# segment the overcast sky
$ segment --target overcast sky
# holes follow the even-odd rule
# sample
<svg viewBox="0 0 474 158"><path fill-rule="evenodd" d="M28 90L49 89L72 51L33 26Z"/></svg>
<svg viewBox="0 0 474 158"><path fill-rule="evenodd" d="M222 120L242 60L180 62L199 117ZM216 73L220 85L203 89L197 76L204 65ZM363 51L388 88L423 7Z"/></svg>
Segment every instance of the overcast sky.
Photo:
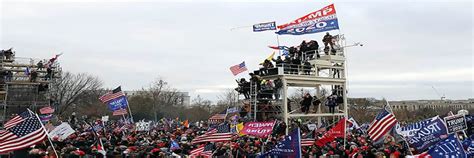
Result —
<svg viewBox="0 0 474 158"><path fill-rule="evenodd" d="M1 0L1 16L0 47L4 49L14 47L18 56L48 58L60 52L64 52L60 59L63 70L76 73L85 72L98 76L103 80L107 88L113 88L121 84L124 90L135 90L147 85L155 78L160 77L179 90L190 92L192 97L200 95L213 101L223 90L236 87L234 78L247 77L246 73L234 77L228 68L245 60L249 69L258 69L258 62L267 57L272 51L266 45L276 45L276 35L271 32L253 33L250 27L230 31L234 27L250 26L256 23L274 21L278 24L283 24L319 9L332 3L317 1L241 1L237 0L217 1L160 1L104 0L67 1L53 0ZM346 36L348 43L363 42L364 46L347 49L348 61L349 97L385 97L391 100L414 99L439 99L432 86L449 99L459 99L474 98L473 5L472 1L417 1L395 0L386 2L370 1L334 1L341 30ZM301 36L280 35L280 44L290 46L299 44L302 40L317 39L319 42L324 34L309 34Z"/></svg>

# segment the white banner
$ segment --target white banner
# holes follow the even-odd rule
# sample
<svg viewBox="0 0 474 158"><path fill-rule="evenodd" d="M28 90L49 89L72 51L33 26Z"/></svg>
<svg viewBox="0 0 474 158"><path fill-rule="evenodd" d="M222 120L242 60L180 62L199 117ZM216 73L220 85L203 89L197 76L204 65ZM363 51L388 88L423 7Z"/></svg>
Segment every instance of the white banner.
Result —
<svg viewBox="0 0 474 158"><path fill-rule="evenodd" d="M70 135L74 133L76 133L75 132L68 123L64 122L63 123L56 127L50 132L49 133L49 138L58 137L60 141L65 139Z"/></svg>
<svg viewBox="0 0 474 158"><path fill-rule="evenodd" d="M141 122L136 122L135 125L136 125L135 130L138 131L149 131L151 127L151 123L153 122L149 121L151 122L147 122L139 121Z"/></svg>

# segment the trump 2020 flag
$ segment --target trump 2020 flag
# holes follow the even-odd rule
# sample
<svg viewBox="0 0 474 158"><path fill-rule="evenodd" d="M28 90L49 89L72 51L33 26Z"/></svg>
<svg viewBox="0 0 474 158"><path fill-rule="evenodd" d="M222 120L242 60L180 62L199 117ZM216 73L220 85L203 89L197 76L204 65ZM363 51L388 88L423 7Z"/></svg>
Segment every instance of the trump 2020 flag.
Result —
<svg viewBox="0 0 474 158"><path fill-rule="evenodd" d="M339 29L338 22L335 9L334 4L325 7L321 9L314 12L308 14L289 23L278 26L279 31L275 34L283 35L287 34L292 35L300 35L328 31L332 30Z"/></svg>
<svg viewBox="0 0 474 158"><path fill-rule="evenodd" d="M108 106L111 111L115 111L121 109L126 109L128 105L128 102L126 96L123 96L116 98L109 101L107 103Z"/></svg>
<svg viewBox="0 0 474 158"><path fill-rule="evenodd" d="M413 136L408 138L408 142L410 146L411 147L415 149L418 153L420 153L428 149L439 142L448 137L447 132L447 128L443 120L439 117L434 117L431 121L431 122L425 125L418 130Z"/></svg>
<svg viewBox="0 0 474 158"><path fill-rule="evenodd" d="M448 138L440 142L433 148L428 151L428 154L433 158L445 158L447 157L452 158L450 157L457 158L467 158L467 155L463 148L461 144L454 134L450 134Z"/></svg>
<svg viewBox="0 0 474 158"><path fill-rule="evenodd" d="M266 23L261 23L253 25L253 32L258 32L270 30L276 30L276 23L274 22L268 22Z"/></svg>
<svg viewBox="0 0 474 158"><path fill-rule="evenodd" d="M259 155L259 158L261 158L269 156L286 157L297 158L301 158L301 143L300 130L301 129L297 128L290 134L286 136L285 136L284 140L281 141L277 143L274 148L271 149L267 152L261 155Z"/></svg>

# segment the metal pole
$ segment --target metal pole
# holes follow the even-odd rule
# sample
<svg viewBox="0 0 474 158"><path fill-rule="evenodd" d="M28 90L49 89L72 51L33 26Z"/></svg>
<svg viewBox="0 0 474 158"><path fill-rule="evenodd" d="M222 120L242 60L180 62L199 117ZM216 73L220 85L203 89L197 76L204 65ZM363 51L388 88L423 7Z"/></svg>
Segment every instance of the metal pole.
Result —
<svg viewBox="0 0 474 158"><path fill-rule="evenodd" d="M289 115L288 112L288 98L287 100L288 96L287 91L288 90L286 78L284 77L281 78L283 86L282 89L283 93L282 97L283 101L283 120L284 120L286 125L285 134L288 134L288 125L289 127L288 120Z"/></svg>
<svg viewBox="0 0 474 158"><path fill-rule="evenodd" d="M4 112L4 116L3 121L5 123L7 118L6 114L7 114L6 110L7 106L7 102L8 92L8 84L5 84L5 90L4 105L4 110L3 108Z"/></svg>
<svg viewBox="0 0 474 158"><path fill-rule="evenodd" d="M49 141L56 156L57 157L59 157L53 143L52 142L49 136L49 134L46 130L38 115L29 109L27 109L30 113L31 115L31 113L34 114L40 123L44 132L46 133L46 137L47 137Z"/></svg>
<svg viewBox="0 0 474 158"><path fill-rule="evenodd" d="M132 113L129 102L128 103L128 99L125 95L126 98L127 106L131 121L131 123L134 123L134 121Z"/></svg>
<svg viewBox="0 0 474 158"><path fill-rule="evenodd" d="M256 82L252 83L251 84L251 91L253 90L253 92L251 92L251 95L254 93L255 93L253 97L251 96L251 103L252 103L254 107L253 106L254 112L253 110L254 114L254 121L256 121L257 115L257 93L256 91L257 87L256 87L258 83L254 83Z"/></svg>
<svg viewBox="0 0 474 158"><path fill-rule="evenodd" d="M279 56L281 56L281 49L278 47L280 47L279 37L278 33L276 36L278 48L279 48L279 52Z"/></svg>

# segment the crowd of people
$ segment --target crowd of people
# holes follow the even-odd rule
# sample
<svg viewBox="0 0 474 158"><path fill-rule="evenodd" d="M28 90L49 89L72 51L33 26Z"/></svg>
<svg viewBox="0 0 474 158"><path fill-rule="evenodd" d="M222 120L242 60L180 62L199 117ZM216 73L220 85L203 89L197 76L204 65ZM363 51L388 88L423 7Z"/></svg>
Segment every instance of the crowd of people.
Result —
<svg viewBox="0 0 474 158"><path fill-rule="evenodd" d="M58 155L65 158L96 157L103 157L104 155L109 158L119 157L136 158L169 157L188 157L194 149L206 145L212 144L212 157L226 158L230 157L239 158L249 158L258 157L263 151L267 151L271 149L280 141L284 138L286 128L293 129L299 127L302 132L302 138L316 140L322 137L327 130L332 127L328 123L322 123L321 128L309 130L307 124L311 122L303 122L300 120L296 120L289 126L280 121L276 121L272 134L265 138L258 138L251 136L243 135L239 135L237 130L230 130L235 132L231 141L217 142L209 142L193 144L192 140L198 136L202 135L218 125L202 121L188 124L175 119L163 119L152 123L148 129L144 130L137 130L133 124L123 120L102 122L98 120L78 119L73 115L67 122L74 128L75 132L64 140L61 140L56 137L51 138ZM402 143L398 143L393 139L388 139L383 145L375 147L371 143L364 128L351 130L347 136L347 141L345 145L343 139L338 139L318 147L315 143L302 147L302 155L305 157L318 157L323 156L338 155L342 157L386 157L391 156L400 157L407 153L407 149ZM46 157L51 158L56 157L52 147L46 140L43 144L39 144L27 149L15 152L14 155L19 155L42 158ZM219 124L232 124L233 121L224 121ZM47 123L45 128L52 127L51 123ZM59 124L61 121L52 124Z"/></svg>
<svg viewBox="0 0 474 158"><path fill-rule="evenodd" d="M303 41L300 45L288 47L284 46L280 46L284 56L277 56L276 59L267 59L261 64L262 66L259 71L254 72L258 75L269 75L275 73L268 72L272 69L276 67L284 67L285 73L292 74L311 75L312 64L309 61L313 59L319 59L321 55L318 42L314 40L310 40L309 42ZM321 39L324 44L324 48L322 49L325 55L336 55L338 50L340 49L340 46L336 44L337 42L338 36L333 36L328 33ZM342 66L338 63L335 63L334 66Z"/></svg>
<svg viewBox="0 0 474 158"><path fill-rule="evenodd" d="M238 87L234 89L240 94L243 95L245 100L255 99L259 105L265 105L272 104L272 101L279 100L282 98L280 96L283 84L280 78L273 80L265 80L259 75L254 74L250 73L250 78L248 82L244 77L237 81ZM330 95L326 96L321 96L315 95L313 96L309 93L304 94L300 100L298 101L287 98L288 102L288 112L293 110L291 102L299 102L300 107L300 111L307 114L310 110L311 105L313 105L316 112L318 107L321 104L328 107L330 113L335 113L337 107L343 103L343 90L342 86L335 85ZM253 94L254 98L251 98Z"/></svg>

